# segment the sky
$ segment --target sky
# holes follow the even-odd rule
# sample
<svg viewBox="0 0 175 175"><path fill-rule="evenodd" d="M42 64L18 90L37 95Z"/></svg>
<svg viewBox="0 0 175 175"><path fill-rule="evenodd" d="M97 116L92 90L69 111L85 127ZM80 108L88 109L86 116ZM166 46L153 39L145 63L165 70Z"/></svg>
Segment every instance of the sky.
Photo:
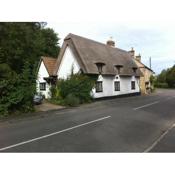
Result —
<svg viewBox="0 0 175 175"><path fill-rule="evenodd" d="M60 39L60 45L62 45L63 41L67 34L71 33L86 37L100 42L105 43L111 36L115 42L116 47L129 51L133 47L135 51L136 55L141 54L142 61L145 65L149 66L149 58L151 57L152 64L152 68L155 72L157 74L161 72L161 70L172 66L175 64L175 54L174 50L175 42L175 28L172 24L167 26L158 24L149 24L149 22L145 25L140 25L140 23L135 23L131 24L126 22L125 23L119 22L106 22L104 21L102 22L48 22L48 27L53 28L59 35Z"/></svg>
<svg viewBox="0 0 175 175"><path fill-rule="evenodd" d="M31 0L30 1L26 0L6 0L1 3L0 17L0 21L43 21L48 23L48 27L53 28L59 35L61 39L60 44L62 44L63 40L67 34L72 33L82 36L104 43L110 38L111 36L116 43L116 47L129 51L133 46L137 54L141 54L143 63L149 66L149 58L152 57L152 68L156 74L160 73L162 69L165 69L174 65L175 63L175 51L174 53L175 44L175 0L45 0L41 1Z"/></svg>

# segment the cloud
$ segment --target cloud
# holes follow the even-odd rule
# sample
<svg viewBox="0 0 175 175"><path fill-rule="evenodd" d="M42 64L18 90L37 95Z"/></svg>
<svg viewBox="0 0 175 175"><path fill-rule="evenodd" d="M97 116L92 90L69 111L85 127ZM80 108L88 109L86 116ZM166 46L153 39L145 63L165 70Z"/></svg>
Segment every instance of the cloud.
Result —
<svg viewBox="0 0 175 175"><path fill-rule="evenodd" d="M171 66L174 64L175 58L174 52L173 52L175 44L175 28L172 24L165 25L154 23L156 24L150 23L152 22L142 25L139 23L135 23L127 22L129 23L119 22L64 22L60 23L54 22L55 23L48 22L48 26L53 28L57 32L61 38L61 44L64 38L68 33L72 33L105 43L108 38L112 36L116 43L116 46L122 49L126 50L130 50L131 47L134 47L136 51L136 54L142 54L142 62L148 66L149 66L149 57L152 57L152 68L156 73L160 73L161 70Z"/></svg>

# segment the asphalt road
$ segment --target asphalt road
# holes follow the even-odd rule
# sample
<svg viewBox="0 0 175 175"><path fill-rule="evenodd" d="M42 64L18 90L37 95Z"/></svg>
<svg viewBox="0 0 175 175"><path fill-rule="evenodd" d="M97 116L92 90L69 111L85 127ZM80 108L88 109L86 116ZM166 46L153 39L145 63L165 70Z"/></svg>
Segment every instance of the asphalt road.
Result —
<svg viewBox="0 0 175 175"><path fill-rule="evenodd" d="M174 127L175 119L175 90L158 90L157 92L151 95L120 98L100 101L78 107L55 111L38 113L38 116L25 119L16 120L12 120L0 123L0 151L3 152L175 152L175 131Z"/></svg>

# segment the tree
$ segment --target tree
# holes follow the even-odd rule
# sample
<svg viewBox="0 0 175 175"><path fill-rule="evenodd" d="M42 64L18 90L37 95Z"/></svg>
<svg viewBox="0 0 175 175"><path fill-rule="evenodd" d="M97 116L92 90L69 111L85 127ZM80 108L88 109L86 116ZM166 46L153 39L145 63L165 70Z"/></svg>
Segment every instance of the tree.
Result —
<svg viewBox="0 0 175 175"><path fill-rule="evenodd" d="M20 101L21 101L22 98L21 94L16 95L18 94L16 93L20 91L16 90L18 89L18 85L19 79L18 75L13 71L11 69L7 64L0 64L0 114L4 114L2 115L8 114L9 110L13 110L13 106Z"/></svg>
<svg viewBox="0 0 175 175"><path fill-rule="evenodd" d="M169 87L171 88L175 88L175 64L173 67L167 70L166 79L166 81Z"/></svg>
<svg viewBox="0 0 175 175"><path fill-rule="evenodd" d="M155 84L157 87L166 88L175 88L175 64L174 66L165 70L162 70L162 71L157 77Z"/></svg>
<svg viewBox="0 0 175 175"><path fill-rule="evenodd" d="M46 27L46 23L42 23L36 22L28 23L24 22L22 23L0 23L0 114L4 115L16 110L24 111L25 112L33 110L33 105L32 101L35 90L35 84L36 68L40 59L40 57L44 55L48 56L57 57L59 52L60 47L58 45L59 38L55 32L51 29Z"/></svg>
<svg viewBox="0 0 175 175"><path fill-rule="evenodd" d="M28 23L24 22L22 23L0 23L0 63L4 63L8 64L11 68L13 70L18 73L21 73L24 65L27 60L32 66L33 66L39 62L40 57L44 55L48 56L57 57L59 52L60 46L59 48L58 43L59 39L57 35L52 29L48 28L46 28L46 23L42 23L36 22Z"/></svg>
<svg viewBox="0 0 175 175"><path fill-rule="evenodd" d="M0 80L0 106L0 114L1 114L5 115L17 110L25 112L33 110L33 103L32 103L34 92L35 94L35 79L34 74L33 74L29 64L25 63L21 74L17 74L6 64L0 64L0 75L1 73Z"/></svg>
<svg viewBox="0 0 175 175"><path fill-rule="evenodd" d="M163 69L165 70L160 71L162 72L157 76L157 81L160 83L165 83L166 82L166 78L167 70Z"/></svg>

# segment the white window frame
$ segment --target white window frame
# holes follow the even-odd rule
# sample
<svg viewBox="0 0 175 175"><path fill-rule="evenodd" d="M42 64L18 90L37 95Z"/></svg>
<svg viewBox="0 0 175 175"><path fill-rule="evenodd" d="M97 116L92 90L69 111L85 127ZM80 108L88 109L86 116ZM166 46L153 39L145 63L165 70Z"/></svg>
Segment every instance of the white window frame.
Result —
<svg viewBox="0 0 175 175"><path fill-rule="evenodd" d="M39 85L40 91L46 91L46 82L40 82Z"/></svg>
<svg viewBox="0 0 175 175"><path fill-rule="evenodd" d="M114 81L114 91L120 91L120 81Z"/></svg>
<svg viewBox="0 0 175 175"><path fill-rule="evenodd" d="M98 81L96 82L95 89L96 89L96 93L100 93L100 92L103 92L103 81ZM100 86L97 86L97 84L101 84ZM99 87L97 88L97 87ZM99 88L99 89L98 88Z"/></svg>

